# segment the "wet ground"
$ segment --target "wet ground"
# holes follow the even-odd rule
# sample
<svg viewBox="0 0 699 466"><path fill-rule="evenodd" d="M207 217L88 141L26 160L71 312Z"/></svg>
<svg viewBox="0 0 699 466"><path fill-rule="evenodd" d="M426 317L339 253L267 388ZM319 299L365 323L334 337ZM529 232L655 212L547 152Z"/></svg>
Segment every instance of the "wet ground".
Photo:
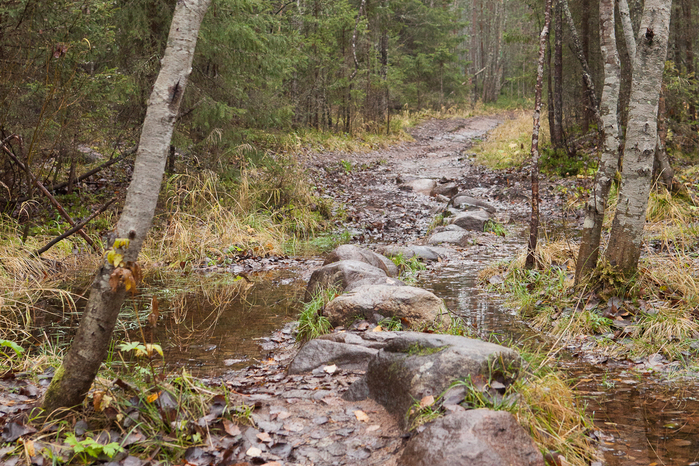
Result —
<svg viewBox="0 0 699 466"><path fill-rule="evenodd" d="M426 196L401 190L399 182L416 178L446 179L456 181L461 191L497 206L496 219L508 226L506 239L489 234L474 234L470 247L450 249L447 260L420 273L419 285L444 298L449 308L463 316L475 334L504 341L540 338L503 305L502 297L489 293L477 285L477 272L492 262L513 257L523 249L526 237L522 223L529 213L526 173L494 173L471 164L469 150L475 139L482 138L502 120L495 118L478 118L471 120L433 120L413 131L416 141L371 154L320 154L311 160L314 179L325 195L342 204L350 221L338 226L351 232L354 242L372 247L378 244L419 244L424 240L436 211L444 205ZM207 342L180 354L171 347L167 359L204 373L221 374L228 385L253 399L267 402L258 414L261 425L277 436L287 438L297 455L290 459L299 463L330 464L389 464L403 443L393 422L379 406L349 406L337 397L358 375L350 373L287 377L283 371L293 352L291 331L270 333L270 329L292 319L296 309L287 300L289 294L296 296L314 264L299 270L293 285L274 285L274 281L260 280L234 317L223 320ZM668 381L666 375L635 371L624 364L589 364L563 355L559 366L570 375L596 421L594 434L599 440L600 459L609 466L646 465L699 465L699 387L694 380ZM552 221L566 217L566 228L574 230L578 217L564 214L553 183L543 182L543 217ZM252 361L256 350L258 363L234 373L225 364ZM355 410L369 413L368 425L354 416ZM355 168L348 172L338 163L341 159L351 161ZM279 411L284 419L296 419L299 425L279 423Z"/></svg>
<svg viewBox="0 0 699 466"><path fill-rule="evenodd" d="M310 272L322 263L318 260L302 261L246 270L251 284L223 306L211 289L192 294L177 303L163 298L163 304L183 309L178 318L165 321L151 338L163 343L169 365L186 368L213 384L226 384L243 401L256 404L256 426L242 430L248 446L262 452L256 459L283 464L343 464L392 465L405 442L393 419L380 406L369 400L357 403L345 402L339 397L360 374L344 371L319 371L303 376L289 376L284 372L296 349L291 322L300 310L299 298ZM496 219L507 226L508 235L504 238L488 233L474 233L468 247L447 249L445 260L421 272L417 284L443 298L450 309L462 316L476 336L504 341L540 338L504 306L502 297L480 288L477 282L477 271L496 261L511 258L523 249L526 237L523 225L529 210L526 173L488 171L471 163L470 147L506 117L478 117L473 119L431 120L413 131L415 141L370 154L319 153L308 161L315 182L323 195L340 203L349 220L338 225L338 231L347 230L355 243L371 247L382 244L423 244L434 216L445 204L430 197L400 189L400 182L416 178L452 179L464 193L491 203L497 208ZM699 387L695 380L668 380L666 374L635 371L625 364L590 364L562 354L560 368L570 375L596 421L593 435L599 439L600 460L611 466L646 465L699 465ZM542 217L550 220L565 218L562 199L552 182L542 182ZM579 218L568 215L566 228L574 230ZM347 171L338 161L352 161L354 169ZM236 272L213 269L208 274ZM371 330L360 326L355 331Z"/></svg>

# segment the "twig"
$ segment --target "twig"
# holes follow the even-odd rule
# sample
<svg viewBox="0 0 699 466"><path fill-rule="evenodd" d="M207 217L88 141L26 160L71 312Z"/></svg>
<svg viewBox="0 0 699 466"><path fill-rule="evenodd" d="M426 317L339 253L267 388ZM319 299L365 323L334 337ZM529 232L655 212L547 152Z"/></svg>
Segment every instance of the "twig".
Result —
<svg viewBox="0 0 699 466"><path fill-rule="evenodd" d="M57 243L63 239L75 233L86 225L96 217L106 210L110 205L116 201L116 198L112 198L104 204L96 211L87 218L62 234L52 240L43 247L32 254L35 256L39 256L45 252Z"/></svg>
<svg viewBox="0 0 699 466"><path fill-rule="evenodd" d="M137 151L137 146L133 147L134 148L129 149L119 156L110 160L91 170L81 175L73 181L74 183L78 183L110 166L123 160ZM27 196L10 200L0 200L0 203L15 204L29 200L32 197ZM69 182L62 182L46 188L50 193L67 186Z"/></svg>
<svg viewBox="0 0 699 466"><path fill-rule="evenodd" d="M19 167L25 171L31 180L42 192L50 201L58 211L61 216L72 226L75 226L75 222L50 192L46 188L31 172L28 167L23 164L12 151L8 149L6 145L2 143L2 148ZM80 230L78 232L95 251L99 252L98 248L89 236L84 231Z"/></svg>

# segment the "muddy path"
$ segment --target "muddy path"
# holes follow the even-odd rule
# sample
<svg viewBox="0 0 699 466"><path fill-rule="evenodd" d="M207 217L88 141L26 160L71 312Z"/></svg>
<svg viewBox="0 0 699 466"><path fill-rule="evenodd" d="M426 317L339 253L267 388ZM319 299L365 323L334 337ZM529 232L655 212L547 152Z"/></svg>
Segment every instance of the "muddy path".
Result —
<svg viewBox="0 0 699 466"><path fill-rule="evenodd" d="M424 244L433 219L445 202L404 188L414 178L456 183L460 192L483 200L496 208L494 219L507 226L508 234L504 239L489 233L474 233L467 247L440 247L444 260L423 271L418 284L443 298L450 309L461 315L478 336L503 340L540 338L503 305L502 297L484 292L477 284L477 271L496 261L509 259L521 252L527 242L524 224L529 212L528 172L495 172L473 164L471 147L508 116L428 121L412 131L415 141L374 152L358 154L336 153L316 154L309 159L313 180L322 194L344 207L348 221L337 225L338 231L348 231L352 243L372 248L384 244ZM341 395L360 374L343 371L289 377L285 371L296 350L290 325L261 341L264 352L262 363L216 378L257 405L256 426L245 433L251 447L260 447L263 459L289 465L322 464L352 464L393 465L399 457L406 438L383 408L372 401L352 403L341 400ZM693 465L699 461L699 434L696 428L699 393L696 383L669 383L665 377L631 371L628 364L601 365L564 357L559 367L577 383L577 388L597 421L592 435L600 440L599 463L617 466L642 464ZM576 180L542 181L542 216L556 229L576 230L581 220L576 213L567 212L558 186L576 186ZM307 261L298 278L303 283L320 261ZM271 444L257 441L259 433L272 435ZM369 326L361 322L349 331L367 331Z"/></svg>
<svg viewBox="0 0 699 466"><path fill-rule="evenodd" d="M516 173L496 173L472 164L469 149L506 117L477 117L472 119L430 120L413 131L414 141L379 151L360 154L327 153L314 155L309 161L314 183L322 194L339 204L349 220L338 225L338 230L347 231L353 243L372 248L382 245L403 245L424 244L435 214L444 207L445 202L405 188L414 178L456 183L460 192L484 200L496 207L495 220L510 225L511 233L505 239L491 233L473 232L467 247L436 247L444 258L421 273L418 284L444 298L450 309L459 311L475 334L488 339L493 333L505 340L531 333L509 312L504 311L500 300L476 288L477 271L494 261L512 257L523 246L525 236L516 221L527 215L526 175ZM255 461L274 461L286 465L341 464L395 465L407 437L383 407L371 400L349 402L342 399L342 394L362 373L342 370L329 373L319 369L308 375L287 375L286 370L297 349L293 336L293 324L287 324L284 328L259 340L264 351L260 363L212 378L210 383L223 383L240 395L242 402L256 403L255 426L244 430L244 450L259 454ZM314 269L321 265L320 260L307 262L297 278L304 284ZM373 325L358 321L346 331L371 331Z"/></svg>

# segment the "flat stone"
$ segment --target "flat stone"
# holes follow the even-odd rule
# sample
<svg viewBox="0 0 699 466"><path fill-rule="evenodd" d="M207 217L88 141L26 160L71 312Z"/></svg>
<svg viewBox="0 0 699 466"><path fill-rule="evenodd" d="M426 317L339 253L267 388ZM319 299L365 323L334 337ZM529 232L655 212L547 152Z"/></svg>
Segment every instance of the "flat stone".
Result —
<svg viewBox="0 0 699 466"><path fill-rule="evenodd" d="M453 198L452 204L454 207L463 209L470 208L481 209L485 210L491 214L496 212L496 208L490 204L481 200L474 198L470 196L462 195L458 195Z"/></svg>
<svg viewBox="0 0 699 466"><path fill-rule="evenodd" d="M449 224L452 225L457 226L465 230L483 232L485 224L491 217L489 213L483 210L474 210L460 213L457 215L448 219Z"/></svg>
<svg viewBox="0 0 699 466"><path fill-rule="evenodd" d="M505 411L495 411L484 409L463 411L455 411L429 424L423 432L409 440L403 453L398 462L401 466L499 466L506 465L529 466L544 466L544 458L530 437L511 414Z"/></svg>
<svg viewBox="0 0 699 466"><path fill-rule="evenodd" d="M375 312L389 318L393 317L398 318L412 326L420 328L435 322L439 324L447 324L451 322L442 300L432 293L417 287L406 286L398 287L379 285L370 285L357 288L343 295L337 297L325 306L323 314L333 326L346 325L359 316L367 320L371 319Z"/></svg>
<svg viewBox="0 0 699 466"><path fill-rule="evenodd" d="M429 238L428 243L433 245L445 243L447 244L451 244L463 247L467 246L470 238L470 234L464 230L465 231L446 231L438 232L434 234Z"/></svg>
<svg viewBox="0 0 699 466"><path fill-rule="evenodd" d="M407 286L404 282L395 278L385 277L384 279L372 277L356 281L347 286L344 291L351 291L355 289L363 286L372 285L395 286Z"/></svg>
<svg viewBox="0 0 699 466"><path fill-rule="evenodd" d="M312 274L306 289L305 300L310 301L316 293L329 288L334 287L343 292L351 284L360 280L369 279L380 281L388 278L385 272L381 269L373 266L366 263L352 260L342 260L324 266L314 271Z"/></svg>
<svg viewBox="0 0 699 466"><path fill-rule="evenodd" d="M436 181L431 179L417 179L410 181L406 182L403 186L414 192L420 193L425 195L430 196L432 192L436 185Z"/></svg>
<svg viewBox="0 0 699 466"><path fill-rule="evenodd" d="M382 254L390 257L402 255L404 259L409 259L416 256L423 261L438 261L442 256L432 248L424 246L396 246L390 245L377 248Z"/></svg>
<svg viewBox="0 0 699 466"><path fill-rule="evenodd" d="M348 370L366 370L369 359L377 353L379 349L369 348L360 344L350 344L323 339L315 339L306 343L299 351L289 367L288 374L299 374L309 372L322 366L334 364L343 369ZM307 398L313 394L307 392L306 396L299 396L299 398ZM298 390L291 390L295 392Z"/></svg>
<svg viewBox="0 0 699 466"><path fill-rule="evenodd" d="M459 336L410 332L401 332L400 335L388 341L384 348L371 358L365 375L370 397L385 406L388 412L396 416L403 427L407 427L408 421L406 414L414 401L430 395L436 398L455 381L480 376L490 380L496 380L506 385L514 381L520 367L520 357L516 351L499 345Z"/></svg>
<svg viewBox="0 0 699 466"><path fill-rule="evenodd" d="M435 197L440 196L444 196L448 198L452 197L458 193L458 188L455 182L449 182L447 183L437 183L431 192L431 196Z"/></svg>
<svg viewBox="0 0 699 466"><path fill-rule="evenodd" d="M398 268L391 260L384 256L370 250L353 245L347 244L338 247L328 254L323 265L326 265L344 260L353 260L366 263L383 270L390 277L395 277L399 275Z"/></svg>

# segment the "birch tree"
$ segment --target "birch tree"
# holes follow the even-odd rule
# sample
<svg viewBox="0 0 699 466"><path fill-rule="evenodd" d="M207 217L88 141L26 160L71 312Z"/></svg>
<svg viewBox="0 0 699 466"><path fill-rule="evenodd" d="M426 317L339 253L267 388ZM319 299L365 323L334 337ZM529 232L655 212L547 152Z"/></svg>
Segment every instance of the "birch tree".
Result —
<svg viewBox="0 0 699 466"><path fill-rule="evenodd" d="M626 276L636 271L641 252L643 230L652 180L654 159L657 140L657 116L659 99L667 50L672 0L646 0L638 36L629 109L629 116L623 160L622 179L616 212L611 231L609 244L605 256L612 265Z"/></svg>
<svg viewBox="0 0 699 466"><path fill-rule="evenodd" d="M546 44L548 40L550 25L552 0L547 0L545 8L545 22L540 35L535 96L535 109L533 119L532 146L531 147L532 171L531 175L532 181L532 196L531 203L530 232L525 268L530 269L534 268L536 262L535 255L538 239L539 213L539 159L540 155L539 148L540 119L541 115L543 78L545 57Z"/></svg>
<svg viewBox="0 0 699 466"><path fill-rule="evenodd" d="M618 166L620 142L617 114L620 91L620 80L621 66L616 44L614 0L600 0L599 4L600 12L600 43L601 53L604 65L604 82L600 105L600 116L602 123L602 139L603 145L598 169L593 190L585 208L585 220L583 225L581 242L577 260L575 280L578 284L580 279L596 267L599 251L602 226L610 188Z"/></svg>
<svg viewBox="0 0 699 466"><path fill-rule="evenodd" d="M170 29L167 47L161 63L161 69L151 94L142 130L133 176L126 199L124 209L115 229L116 238L98 271L91 287L89 299L73 342L45 395L43 402L43 410L48 416L58 409L75 407L82 403L106 355L119 312L127 291L135 286L139 273L136 261L153 219L173 129L190 72L200 25L211 0L178 0Z"/></svg>

